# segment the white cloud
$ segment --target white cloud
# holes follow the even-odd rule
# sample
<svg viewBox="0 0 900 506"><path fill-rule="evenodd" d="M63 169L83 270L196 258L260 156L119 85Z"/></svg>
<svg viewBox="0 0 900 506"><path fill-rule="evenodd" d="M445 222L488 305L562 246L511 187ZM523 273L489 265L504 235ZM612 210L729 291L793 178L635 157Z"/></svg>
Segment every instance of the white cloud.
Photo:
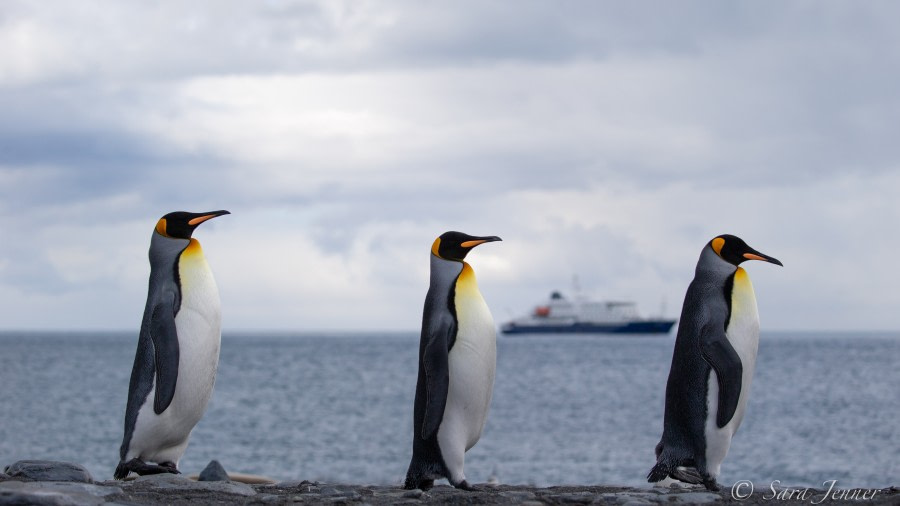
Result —
<svg viewBox="0 0 900 506"><path fill-rule="evenodd" d="M65 45L50 28L29 20L17 20L0 28L0 85L24 85L52 79L70 72L77 68L77 64L68 58Z"/></svg>
<svg viewBox="0 0 900 506"><path fill-rule="evenodd" d="M669 313L677 312L701 246L717 233L732 233L785 262L786 268L752 264L764 325L773 328L897 328L893 308L900 302L883 273L898 242L882 227L900 218L896 201L898 153L892 127L900 102L894 87L900 46L890 21L897 8L880 4L849 10L839 4L792 3L777 13L741 4L654 5L666 15L649 17L638 4L567 4L566 10L524 1L514 11L494 4L433 4L329 1L207 4L91 2L78 4L10 3L0 22L0 222L6 234L0 255L0 327L133 327L138 323L146 288L148 236L157 217L172 210L228 209L235 213L198 230L218 279L231 328L416 328L427 283L427 251L434 237L447 230L500 235L505 241L476 249L470 260L499 321L579 277L583 290L599 297L633 298L649 313L666 300ZM56 320L41 319L50 307Z"/></svg>

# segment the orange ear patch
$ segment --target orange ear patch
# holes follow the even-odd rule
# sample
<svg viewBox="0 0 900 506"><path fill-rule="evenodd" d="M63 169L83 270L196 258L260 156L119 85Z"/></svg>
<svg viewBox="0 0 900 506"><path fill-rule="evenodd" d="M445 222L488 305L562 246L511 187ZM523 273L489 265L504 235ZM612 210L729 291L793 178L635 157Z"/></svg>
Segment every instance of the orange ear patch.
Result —
<svg viewBox="0 0 900 506"><path fill-rule="evenodd" d="M156 226L156 231L161 235L168 237L168 236L166 232L166 220L167 219L163 218L158 221L158 222Z"/></svg>
<svg viewBox="0 0 900 506"><path fill-rule="evenodd" d="M431 251L433 255L440 257L439 253L438 252L440 245L441 241L439 236L438 238L436 238L432 246Z"/></svg>
<svg viewBox="0 0 900 506"><path fill-rule="evenodd" d="M717 237L711 241L711 246L717 255L721 256L721 251L725 243L725 239L721 238L722 237Z"/></svg>

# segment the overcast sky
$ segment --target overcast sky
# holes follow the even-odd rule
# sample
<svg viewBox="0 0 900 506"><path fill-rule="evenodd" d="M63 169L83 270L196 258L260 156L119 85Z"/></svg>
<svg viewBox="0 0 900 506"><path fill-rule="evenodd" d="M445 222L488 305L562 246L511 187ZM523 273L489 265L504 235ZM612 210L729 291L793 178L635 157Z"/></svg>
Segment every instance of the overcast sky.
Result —
<svg viewBox="0 0 900 506"><path fill-rule="evenodd" d="M702 246L718 233L733 233L786 266L747 262L755 286L764 330L896 330L900 325L900 293L894 259L900 248L900 137L900 34L897 2L731 2L333 1L315 2L2 2L0 17L0 329L138 329L146 297L149 241L154 224L167 211L232 211L196 230L219 284L225 330L415 330L420 326L432 240L447 229L504 238L476 249L468 257L498 324L542 301L554 288L570 292L576 275L583 294L602 299L635 300L645 314L677 316Z"/></svg>

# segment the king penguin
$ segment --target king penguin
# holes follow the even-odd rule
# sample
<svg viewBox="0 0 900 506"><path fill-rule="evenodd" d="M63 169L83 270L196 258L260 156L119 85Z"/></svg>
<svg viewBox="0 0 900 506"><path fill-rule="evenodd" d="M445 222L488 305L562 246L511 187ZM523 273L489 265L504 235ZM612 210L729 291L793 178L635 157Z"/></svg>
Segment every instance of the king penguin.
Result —
<svg viewBox="0 0 900 506"><path fill-rule="evenodd" d="M230 212L222 210L204 213L173 212L165 215L158 222L152 234L149 257L151 267L148 293L129 388L120 458L114 474L115 479L124 479L131 471L139 474L178 473L178 463L185 451L191 431L204 413L213 390L219 355L221 332L221 315L218 289L199 242L191 237L195 228L205 221Z"/></svg>
<svg viewBox="0 0 900 506"><path fill-rule="evenodd" d="M430 490L435 479L447 478L454 487L471 491L464 475L464 454L478 442L485 424L491 400L496 366L496 330L492 316L477 286L474 271L464 259L471 249L486 242L501 241L497 236L473 236L451 230L438 237L431 247L430 284L425 301L419 351L418 375L414 406L413 454L407 473L404 488Z"/></svg>
<svg viewBox="0 0 900 506"><path fill-rule="evenodd" d="M756 360L759 336L759 318L754 291L747 272L738 265L747 260L759 260L782 266L781 262L750 247L741 239L732 235L720 235L711 240L702 250L693 279L687 290L681 315L666 392L663 435L655 450L657 462L648 475L648 482L658 482L668 477L694 484L704 484L708 490L719 490L716 481L733 436L743 419Z"/></svg>

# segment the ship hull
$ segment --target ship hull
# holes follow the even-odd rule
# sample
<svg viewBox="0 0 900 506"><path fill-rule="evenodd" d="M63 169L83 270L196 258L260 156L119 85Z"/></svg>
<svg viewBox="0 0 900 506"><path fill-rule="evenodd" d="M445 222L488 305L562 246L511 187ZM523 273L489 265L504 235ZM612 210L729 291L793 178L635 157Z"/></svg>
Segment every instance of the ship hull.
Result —
<svg viewBox="0 0 900 506"><path fill-rule="evenodd" d="M585 322L579 322L568 324L547 324L533 325L517 323L508 323L502 326L501 332L508 335L523 334L654 334L664 334L669 332L676 320L643 320L624 323L608 324Z"/></svg>

